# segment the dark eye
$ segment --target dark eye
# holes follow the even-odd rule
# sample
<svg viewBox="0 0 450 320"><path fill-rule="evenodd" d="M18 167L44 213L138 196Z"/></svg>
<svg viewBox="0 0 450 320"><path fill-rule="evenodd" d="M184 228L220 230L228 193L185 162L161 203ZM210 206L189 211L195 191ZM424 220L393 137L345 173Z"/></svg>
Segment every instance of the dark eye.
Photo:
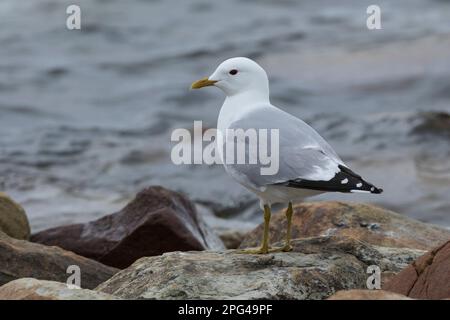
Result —
<svg viewBox="0 0 450 320"><path fill-rule="evenodd" d="M235 75L239 72L237 71L239 70L233 69L229 71L229 74L234 75Z"/></svg>

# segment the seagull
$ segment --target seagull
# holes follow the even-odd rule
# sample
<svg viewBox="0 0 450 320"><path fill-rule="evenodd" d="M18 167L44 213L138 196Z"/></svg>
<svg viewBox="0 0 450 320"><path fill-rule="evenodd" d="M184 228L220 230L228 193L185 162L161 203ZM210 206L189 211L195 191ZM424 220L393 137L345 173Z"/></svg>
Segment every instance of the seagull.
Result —
<svg viewBox="0 0 450 320"><path fill-rule="evenodd" d="M266 254L270 252L287 252L291 250L291 232L293 209L293 204L301 202L306 198L326 192L335 192L354 193L358 192L380 194L383 190L366 181L346 165L328 143L308 124L271 104L269 96L269 81L265 70L253 60L245 57L236 57L223 61L210 76L192 83L191 88L196 89L209 86L214 86L222 90L226 96L218 117L217 130L225 138L217 139L218 150L226 171L230 175L247 189L256 194L260 201L260 206L264 213L264 229L262 243L259 248L243 249L241 253L256 254ZM225 145L232 142L226 137L230 129L278 130L279 168L275 174L263 175L259 169L264 165L260 162L253 164L244 164L228 163L224 158ZM271 248L269 244L269 228L271 213L271 205L277 203L288 203L285 213L287 220L287 229L284 247ZM249 145L249 138L243 142Z"/></svg>

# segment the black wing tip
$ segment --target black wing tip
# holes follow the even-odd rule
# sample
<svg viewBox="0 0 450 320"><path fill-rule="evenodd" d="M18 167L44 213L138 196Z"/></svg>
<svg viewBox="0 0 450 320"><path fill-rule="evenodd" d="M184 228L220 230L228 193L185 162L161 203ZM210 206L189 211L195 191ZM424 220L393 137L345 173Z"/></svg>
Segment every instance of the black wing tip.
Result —
<svg viewBox="0 0 450 320"><path fill-rule="evenodd" d="M382 188L379 188L370 183L366 181L361 178L360 180L359 178L359 184L362 184L357 188L351 189L351 191L349 192L356 191L364 191L373 194L380 194L384 191L383 190Z"/></svg>
<svg viewBox="0 0 450 320"><path fill-rule="evenodd" d="M363 188L362 190L368 191L373 194L379 194L383 193L384 190L381 188L379 188L368 182L364 180L361 176L357 174L347 167L346 167L342 165L338 165L338 168L343 172L359 180L360 180L361 183L363 183Z"/></svg>
<svg viewBox="0 0 450 320"><path fill-rule="evenodd" d="M286 187L308 189L329 192L341 192L345 193L358 192L362 192L374 194L382 194L383 189L375 187L374 185L366 181L359 175L354 172L350 169L342 165L338 165L340 171L331 179L327 181L323 180L315 181L302 179L300 178L277 183L274 185L281 185Z"/></svg>
<svg viewBox="0 0 450 320"><path fill-rule="evenodd" d="M372 187L375 189L371 190L371 193L375 194L379 194L383 193L384 190L382 188Z"/></svg>

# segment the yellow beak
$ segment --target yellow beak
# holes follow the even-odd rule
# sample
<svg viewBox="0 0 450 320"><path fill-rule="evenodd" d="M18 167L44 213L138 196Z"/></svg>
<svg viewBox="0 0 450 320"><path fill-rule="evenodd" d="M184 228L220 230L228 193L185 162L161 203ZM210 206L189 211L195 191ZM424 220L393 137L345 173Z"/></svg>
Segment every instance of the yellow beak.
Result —
<svg viewBox="0 0 450 320"><path fill-rule="evenodd" d="M209 80L208 78L204 78L202 79L201 79L192 83L191 88L194 89L198 89L203 87L210 86L214 85L217 81L213 80Z"/></svg>

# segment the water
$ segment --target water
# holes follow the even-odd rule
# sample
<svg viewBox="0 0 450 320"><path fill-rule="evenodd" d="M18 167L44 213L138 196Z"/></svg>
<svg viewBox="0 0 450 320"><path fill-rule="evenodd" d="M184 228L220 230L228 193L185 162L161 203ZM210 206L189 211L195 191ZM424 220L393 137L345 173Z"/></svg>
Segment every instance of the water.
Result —
<svg viewBox="0 0 450 320"><path fill-rule="evenodd" d="M192 81L210 74L220 61L233 56L248 56L263 64L271 78L272 102L309 123L322 134L353 169L386 191L380 196L329 194L317 198L372 202L421 220L449 227L450 223L450 124L445 112L450 112L450 1L377 1L382 9L382 30L370 31L365 27L366 9L371 1L260 1L244 0L222 1L110 1L77 1L82 10L82 31L68 31L65 27L65 8L74 1L48 0L3 0L0 4L0 188L22 203L28 213L33 231L68 223L90 220L119 209L142 187L158 184L186 193L207 211L251 225L260 221L260 213L254 197L229 178L220 166L174 166L170 160L170 134L174 128L192 128L194 120L202 120L205 127L214 127L223 95L212 88L193 92L188 89Z"/></svg>

